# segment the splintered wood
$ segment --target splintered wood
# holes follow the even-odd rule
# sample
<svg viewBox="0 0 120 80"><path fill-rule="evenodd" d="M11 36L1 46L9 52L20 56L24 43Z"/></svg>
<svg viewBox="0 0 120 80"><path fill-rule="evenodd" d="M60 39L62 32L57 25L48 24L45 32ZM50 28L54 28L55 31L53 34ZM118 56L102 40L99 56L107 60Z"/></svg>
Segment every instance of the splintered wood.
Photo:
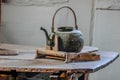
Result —
<svg viewBox="0 0 120 80"><path fill-rule="evenodd" d="M85 61L93 61L100 60L100 55L96 53L93 51L94 52L90 51L91 52L87 51L89 52L79 53L72 53L57 51L47 50L41 49L37 49L37 54L36 58L48 58L53 59L62 60L66 62L72 62Z"/></svg>

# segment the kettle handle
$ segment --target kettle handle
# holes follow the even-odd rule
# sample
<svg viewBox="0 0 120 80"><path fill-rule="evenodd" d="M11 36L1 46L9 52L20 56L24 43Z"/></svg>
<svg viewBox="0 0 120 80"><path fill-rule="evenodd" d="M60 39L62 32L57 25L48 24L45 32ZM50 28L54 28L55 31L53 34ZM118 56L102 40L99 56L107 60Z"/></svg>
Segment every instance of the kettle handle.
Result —
<svg viewBox="0 0 120 80"><path fill-rule="evenodd" d="M53 16L52 21L52 32L54 32L54 23L55 17L58 11L63 8L67 8L71 10L73 14L75 22L75 28L78 29L77 22L76 15L73 9L68 6L64 6L60 8L56 10L56 11Z"/></svg>

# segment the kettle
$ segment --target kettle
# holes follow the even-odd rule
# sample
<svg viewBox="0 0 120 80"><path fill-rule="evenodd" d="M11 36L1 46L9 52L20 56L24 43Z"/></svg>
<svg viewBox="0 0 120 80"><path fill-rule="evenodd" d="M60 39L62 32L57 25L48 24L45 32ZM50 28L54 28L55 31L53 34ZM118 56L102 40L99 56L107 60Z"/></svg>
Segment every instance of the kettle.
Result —
<svg viewBox="0 0 120 80"><path fill-rule="evenodd" d="M71 8L68 6L64 6L56 10L56 12L55 12L53 17L52 22L51 34L49 36L48 34L46 30L46 28L45 30L42 26L41 29L42 30L45 32L46 36L46 43L47 43L46 45L50 47L50 50L53 50L53 46L54 47L56 46L58 51L73 52L80 52L83 47L84 43L83 35L82 34L80 30L78 30L77 21L75 13L72 8ZM55 32L54 29L54 20L56 15L59 10L64 9L62 8L67 8L71 10L74 16L75 24L75 26L74 27L68 26L58 27L58 28ZM56 37L58 38L55 38Z"/></svg>

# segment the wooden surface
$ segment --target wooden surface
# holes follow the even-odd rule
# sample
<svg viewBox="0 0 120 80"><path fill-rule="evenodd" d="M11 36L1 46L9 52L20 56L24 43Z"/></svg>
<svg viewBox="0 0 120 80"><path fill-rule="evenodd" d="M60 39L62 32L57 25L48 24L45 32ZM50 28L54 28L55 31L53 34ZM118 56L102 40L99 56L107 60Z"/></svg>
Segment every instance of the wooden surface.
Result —
<svg viewBox="0 0 120 80"><path fill-rule="evenodd" d="M96 53L100 54L101 58L101 60L97 61L81 62L76 62L66 63L63 61L58 60L46 59L32 59L33 57L31 56L35 56L35 53L33 49L33 52L23 52L19 55L15 56L0 56L0 71L7 71L16 70L18 72L50 72L65 71L72 72L70 71L75 72L94 72L99 70L107 66L109 66L107 65L111 63L120 55L116 52L105 52L99 51ZM21 57L18 57L19 56ZM23 56L25 57L22 57Z"/></svg>

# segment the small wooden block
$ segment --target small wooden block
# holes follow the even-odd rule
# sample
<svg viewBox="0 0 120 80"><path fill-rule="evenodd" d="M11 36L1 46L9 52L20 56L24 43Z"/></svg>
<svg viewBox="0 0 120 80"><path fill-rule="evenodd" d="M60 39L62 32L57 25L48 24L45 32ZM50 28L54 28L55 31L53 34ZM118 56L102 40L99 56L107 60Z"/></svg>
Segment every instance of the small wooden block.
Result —
<svg viewBox="0 0 120 80"><path fill-rule="evenodd" d="M81 61L95 61L100 60L100 55L95 53L83 53L81 54L80 54L76 56L75 57L70 59L70 61L76 61L74 62Z"/></svg>
<svg viewBox="0 0 120 80"><path fill-rule="evenodd" d="M3 56L7 56L14 55L18 55L17 52L18 51L4 49L0 49L0 55Z"/></svg>

